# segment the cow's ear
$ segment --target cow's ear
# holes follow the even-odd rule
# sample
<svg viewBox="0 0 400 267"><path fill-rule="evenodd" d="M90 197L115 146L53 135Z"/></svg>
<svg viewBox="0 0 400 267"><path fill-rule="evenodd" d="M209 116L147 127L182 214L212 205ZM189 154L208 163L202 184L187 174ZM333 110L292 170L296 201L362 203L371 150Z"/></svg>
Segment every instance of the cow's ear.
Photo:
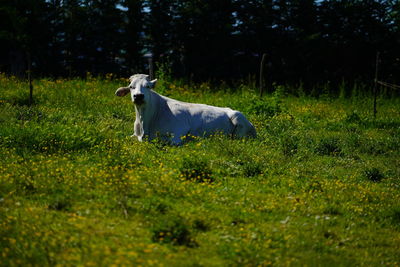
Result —
<svg viewBox="0 0 400 267"><path fill-rule="evenodd" d="M158 79L155 79L149 82L149 86L150 88L154 88L156 84L157 80Z"/></svg>
<svg viewBox="0 0 400 267"><path fill-rule="evenodd" d="M115 95L121 97L126 95L130 92L130 88L128 87L120 87L122 88L118 88L115 93Z"/></svg>

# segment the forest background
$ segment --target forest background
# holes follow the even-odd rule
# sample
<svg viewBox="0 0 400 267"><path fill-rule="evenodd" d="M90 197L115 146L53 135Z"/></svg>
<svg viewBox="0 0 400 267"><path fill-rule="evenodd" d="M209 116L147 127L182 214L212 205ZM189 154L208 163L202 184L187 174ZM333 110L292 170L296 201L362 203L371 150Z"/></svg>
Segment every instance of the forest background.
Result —
<svg viewBox="0 0 400 267"><path fill-rule="evenodd" d="M290 1L274 0L270 1L224 0L58 0L0 0L0 71L22 77L27 73L28 65L32 65L32 72L35 77L85 77L88 72L94 75L116 74L120 77L126 77L134 73L149 72L148 56L152 56L154 67L164 66L172 77L191 82L223 82L245 81L251 78L258 81L259 68L262 55L266 54L266 76L269 83L302 85L309 90L322 84L328 84L333 91L344 82L351 84L356 83L372 84L374 80L376 53L380 51L379 73L380 79L395 84L400 84L400 1L354 0L347 1L340 0L320 1L300 0Z"/></svg>

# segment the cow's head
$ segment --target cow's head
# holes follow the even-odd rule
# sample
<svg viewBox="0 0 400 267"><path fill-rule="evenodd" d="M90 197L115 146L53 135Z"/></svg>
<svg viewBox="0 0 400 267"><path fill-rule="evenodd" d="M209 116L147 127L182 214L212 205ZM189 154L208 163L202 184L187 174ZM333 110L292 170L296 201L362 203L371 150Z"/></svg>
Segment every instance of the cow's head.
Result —
<svg viewBox="0 0 400 267"><path fill-rule="evenodd" d="M149 76L145 74L135 74L129 78L130 82L129 86L127 87L122 87L116 90L115 95L121 97L127 95L130 91L132 101L136 105L143 105L148 101L150 93L150 89L154 87L157 80L153 80L151 81L149 80Z"/></svg>

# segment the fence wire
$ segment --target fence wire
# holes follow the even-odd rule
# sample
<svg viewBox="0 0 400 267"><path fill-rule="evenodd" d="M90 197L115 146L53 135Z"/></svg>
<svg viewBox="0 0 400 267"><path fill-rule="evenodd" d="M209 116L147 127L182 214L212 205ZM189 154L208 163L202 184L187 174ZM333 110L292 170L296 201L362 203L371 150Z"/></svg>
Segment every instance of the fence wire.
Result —
<svg viewBox="0 0 400 267"><path fill-rule="evenodd" d="M400 89L400 86L393 84L381 81L376 81L377 83L386 87L388 87L392 89Z"/></svg>

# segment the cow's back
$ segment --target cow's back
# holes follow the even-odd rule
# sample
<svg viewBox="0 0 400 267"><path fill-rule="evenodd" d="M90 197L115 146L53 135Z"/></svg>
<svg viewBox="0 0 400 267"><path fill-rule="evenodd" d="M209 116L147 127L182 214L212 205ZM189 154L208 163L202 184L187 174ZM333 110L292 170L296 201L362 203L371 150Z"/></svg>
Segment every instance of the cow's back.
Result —
<svg viewBox="0 0 400 267"><path fill-rule="evenodd" d="M164 98L174 118L173 119L180 125L186 125L187 131L189 131L183 135L188 134L199 136L206 136L218 132L226 134L231 134L233 129L233 125L230 119L230 114L234 112L232 109L212 106L203 104L189 103L180 101L165 97Z"/></svg>

